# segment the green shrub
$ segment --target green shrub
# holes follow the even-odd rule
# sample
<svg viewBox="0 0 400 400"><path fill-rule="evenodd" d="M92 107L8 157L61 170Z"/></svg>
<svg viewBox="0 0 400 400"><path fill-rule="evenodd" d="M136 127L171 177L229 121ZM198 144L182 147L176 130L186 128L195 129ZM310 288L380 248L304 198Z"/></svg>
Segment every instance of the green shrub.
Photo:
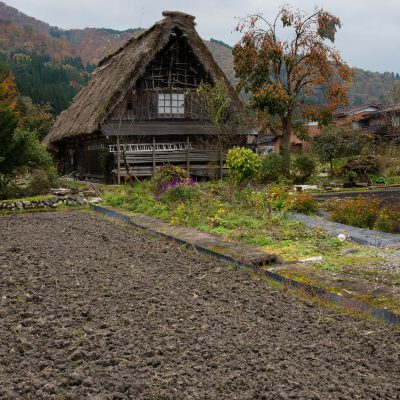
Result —
<svg viewBox="0 0 400 400"><path fill-rule="evenodd" d="M104 200L107 205L114 206L120 206L124 204L129 200L130 200L130 196L126 193L114 193L110 192L112 193L108 193L104 196Z"/></svg>
<svg viewBox="0 0 400 400"><path fill-rule="evenodd" d="M7 199L16 199L20 198L25 197L26 193L23 187L22 187L18 185L13 182L12 182L3 186L2 190L0 192L0 200Z"/></svg>
<svg viewBox="0 0 400 400"><path fill-rule="evenodd" d="M283 188L278 186L279 187L271 187L268 192L267 197L268 207L272 210L277 211L281 211L285 209L286 201L287 197L289 196L289 192Z"/></svg>
<svg viewBox="0 0 400 400"><path fill-rule="evenodd" d="M60 184L59 178L55 167L53 166L46 169L41 169L33 172L32 176L29 183L26 194L30 196L34 196L48 193L49 189L58 187Z"/></svg>
<svg viewBox="0 0 400 400"><path fill-rule="evenodd" d="M271 154L261 157L261 161L259 177L259 181L262 183L269 183L278 182L282 177L286 177L286 168L285 157L279 154L275 153L271 153Z"/></svg>
<svg viewBox="0 0 400 400"><path fill-rule="evenodd" d="M248 180L256 179L258 176L260 171L261 163L260 157L250 149L242 147L234 147L228 151L226 163L230 170L230 174L237 184L241 184Z"/></svg>
<svg viewBox="0 0 400 400"><path fill-rule="evenodd" d="M172 184L168 185L165 189L162 194L158 195L160 200L166 203L173 203L180 202L187 203L195 200L199 197L200 193L198 185L192 179L186 179L181 181L172 181Z"/></svg>
<svg viewBox="0 0 400 400"><path fill-rule="evenodd" d="M386 177L378 175L371 175L370 178L373 184L380 184L389 185L394 184L396 180L395 181L394 177Z"/></svg>
<svg viewBox="0 0 400 400"><path fill-rule="evenodd" d="M353 170L350 170L346 172L345 177L347 183L351 186L355 186L355 185L357 181L358 176L357 172Z"/></svg>
<svg viewBox="0 0 400 400"><path fill-rule="evenodd" d="M344 158L338 158L334 160L333 159L332 168L332 175L337 178L341 178L343 173L343 168L346 163L347 163L348 159L347 157L342 157Z"/></svg>
<svg viewBox="0 0 400 400"><path fill-rule="evenodd" d="M371 182L370 175L376 174L378 171L378 164L376 158L369 156L358 155L358 156L349 157L345 163L341 166L340 173L342 176L348 179L351 184L357 179L361 181L367 182Z"/></svg>
<svg viewBox="0 0 400 400"><path fill-rule="evenodd" d="M322 128L320 134L313 139L311 143L311 150L319 159L323 163L329 163L332 172L334 161L339 158L354 156L363 153L361 152L370 147L370 137L362 132L345 128L332 124Z"/></svg>
<svg viewBox="0 0 400 400"><path fill-rule="evenodd" d="M316 169L316 163L313 158L308 155L304 154L300 154L293 158L291 162L291 171L294 178L298 183L303 183L315 173Z"/></svg>

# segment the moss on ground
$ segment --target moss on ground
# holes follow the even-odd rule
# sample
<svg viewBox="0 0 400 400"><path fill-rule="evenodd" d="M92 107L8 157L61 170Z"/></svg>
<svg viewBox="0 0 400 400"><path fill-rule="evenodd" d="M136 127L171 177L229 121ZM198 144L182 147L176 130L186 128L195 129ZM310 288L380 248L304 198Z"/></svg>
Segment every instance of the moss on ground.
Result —
<svg viewBox="0 0 400 400"><path fill-rule="evenodd" d="M41 195L29 197L25 197L16 199L13 199L1 200L2 203L14 203L17 201L41 201L47 199L55 198L57 196L47 194L45 195Z"/></svg>

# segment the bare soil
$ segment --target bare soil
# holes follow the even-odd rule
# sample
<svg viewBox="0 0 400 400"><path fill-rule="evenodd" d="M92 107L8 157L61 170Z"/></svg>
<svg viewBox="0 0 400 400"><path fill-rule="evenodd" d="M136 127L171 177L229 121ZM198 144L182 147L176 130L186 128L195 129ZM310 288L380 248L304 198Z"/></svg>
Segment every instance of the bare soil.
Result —
<svg viewBox="0 0 400 400"><path fill-rule="evenodd" d="M382 325L357 319L303 302L242 273L170 244L83 212L62 212L0 217L0 399L9 399L236 399L400 399L400 332Z"/></svg>

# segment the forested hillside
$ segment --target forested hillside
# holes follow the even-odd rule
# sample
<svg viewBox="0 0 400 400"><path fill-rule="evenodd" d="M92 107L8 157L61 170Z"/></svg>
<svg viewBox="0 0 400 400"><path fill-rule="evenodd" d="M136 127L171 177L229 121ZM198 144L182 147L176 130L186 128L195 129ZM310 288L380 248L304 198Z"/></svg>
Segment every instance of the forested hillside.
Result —
<svg viewBox="0 0 400 400"><path fill-rule="evenodd" d="M399 73L388 73L390 72L381 73L366 71L358 68L354 68L354 76L352 86L350 93L349 100L351 105L357 105L367 103L386 103L385 95L396 81L400 80L400 76Z"/></svg>
<svg viewBox="0 0 400 400"><path fill-rule="evenodd" d="M56 61L48 55L42 55L35 52L21 51L12 51L8 53L0 53L0 63L4 65L15 77L18 90L22 95L30 97L34 103L39 104L50 103L53 114L58 114L69 106L71 100L85 84L86 85L90 76L90 65L86 68L78 57L69 57Z"/></svg>
<svg viewBox="0 0 400 400"><path fill-rule="evenodd" d="M120 31L102 28L92 28L65 30L54 27L26 15L0 1L0 61L5 64L15 77L18 89L21 94L32 98L35 103L50 103L54 114L58 114L68 106L76 94L87 82L97 63L105 56L118 48L139 28ZM349 98L351 106L369 102L384 102L384 94L396 80L400 79L399 74L370 72L355 68L355 75ZM233 59L230 46L215 38L205 42L230 81L234 82Z"/></svg>

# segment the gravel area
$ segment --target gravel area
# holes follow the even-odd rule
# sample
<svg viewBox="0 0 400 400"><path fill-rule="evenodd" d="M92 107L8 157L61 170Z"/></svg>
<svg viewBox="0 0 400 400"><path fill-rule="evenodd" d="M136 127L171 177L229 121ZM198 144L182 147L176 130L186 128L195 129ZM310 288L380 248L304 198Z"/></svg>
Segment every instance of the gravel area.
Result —
<svg viewBox="0 0 400 400"><path fill-rule="evenodd" d="M363 321L303 302L240 272L178 247L84 212L59 212L0 217L0 399L151 399L230 399L400 399L400 332L377 323Z"/></svg>

